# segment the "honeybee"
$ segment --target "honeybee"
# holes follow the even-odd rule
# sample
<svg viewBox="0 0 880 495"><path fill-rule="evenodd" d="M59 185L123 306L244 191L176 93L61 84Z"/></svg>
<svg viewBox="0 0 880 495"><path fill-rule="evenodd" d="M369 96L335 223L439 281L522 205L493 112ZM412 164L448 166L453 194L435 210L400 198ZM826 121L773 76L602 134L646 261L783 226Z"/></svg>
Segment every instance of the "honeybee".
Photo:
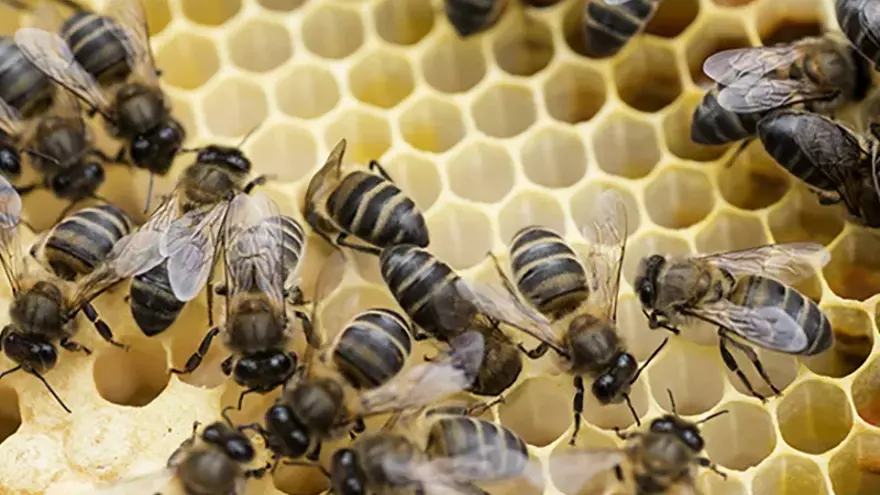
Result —
<svg viewBox="0 0 880 495"><path fill-rule="evenodd" d="M821 204L843 203L849 214L859 222L869 227L880 227L880 187L878 187L877 155L879 143L875 137L856 133L842 124L824 116L796 110L784 110L767 117L758 124L758 136L768 153L791 174L819 192Z"/></svg>
<svg viewBox="0 0 880 495"><path fill-rule="evenodd" d="M356 315L337 336L329 352L330 358L335 368L354 387L360 389L371 389L382 385L398 374L402 369L412 349L411 335L412 330L406 320L395 312L384 308L371 308Z"/></svg>
<svg viewBox="0 0 880 495"><path fill-rule="evenodd" d="M538 339L541 343L534 349L525 351L530 358L539 358L551 349L557 354L560 367L574 377L575 394L573 404L575 428L569 443L573 445L579 432L585 389L583 376L593 378L592 393L601 404L626 403L637 424L640 420L629 398L631 388L642 372L666 344L665 339L641 366L628 349L616 326L616 313L621 267L627 235L627 224L625 207L618 193L611 190L602 193L597 200L597 221L585 228L584 237L594 240L585 259L586 269L561 237L548 235L545 229L528 228L516 237L511 248L511 268L517 283L511 282L496 257L490 253L505 291L497 291L490 287L477 288L472 297L485 312ZM539 309L535 310L520 301L518 294L523 294L529 302Z"/></svg>
<svg viewBox="0 0 880 495"><path fill-rule="evenodd" d="M54 88L51 80L31 63L26 58L10 36L0 36L0 99L11 107L24 119L30 119L41 114L51 106Z"/></svg>
<svg viewBox="0 0 880 495"><path fill-rule="evenodd" d="M737 375L750 393L761 400L766 398L755 391L727 348L729 344L742 351L750 360L762 378L776 395L781 393L771 382L751 345L789 354L807 356L818 354L831 347L834 335L828 318L814 302L789 285L811 276L814 262L823 267L831 259L828 251L820 244L804 242L767 245L743 250L698 256L667 256L656 254L643 258L639 264L634 286L651 328L664 328L677 335L678 326L694 319L707 322L718 327L720 351L726 366Z"/></svg>
<svg viewBox="0 0 880 495"><path fill-rule="evenodd" d="M583 32L584 52L591 57L602 58L612 56L618 52L633 38L643 31L654 15L663 0L586 0L584 8L583 21Z"/></svg>
<svg viewBox="0 0 880 495"><path fill-rule="evenodd" d="M451 25L461 37L467 37L487 30L496 24L507 7L511 0L444 0L444 11ZM519 0L524 4L539 7L547 7L559 2L561 0Z"/></svg>
<svg viewBox="0 0 880 495"><path fill-rule="evenodd" d="M867 0L837 0L835 10L838 23L842 31L853 45L861 54L874 63L876 67L880 67L880 32L880 10L874 1Z"/></svg>
<svg viewBox="0 0 880 495"><path fill-rule="evenodd" d="M335 244L371 254L379 254L381 248L396 244L411 244L424 247L429 243L428 231L424 219L413 201L397 188L388 174L375 159L369 163L369 169L372 173L361 170L355 170L343 173L342 159L346 148L346 140L342 139L331 152L322 168L312 178L305 194L304 217L314 231L330 243L334 243L330 236L336 235ZM346 240L350 235L368 244L354 244Z"/></svg>

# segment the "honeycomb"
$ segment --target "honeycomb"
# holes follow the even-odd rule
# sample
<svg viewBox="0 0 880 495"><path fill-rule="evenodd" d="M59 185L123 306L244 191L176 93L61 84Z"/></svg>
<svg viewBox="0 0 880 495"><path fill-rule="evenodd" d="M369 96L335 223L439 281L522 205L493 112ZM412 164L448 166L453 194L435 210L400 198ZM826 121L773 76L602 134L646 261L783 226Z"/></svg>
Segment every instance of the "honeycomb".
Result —
<svg viewBox="0 0 880 495"><path fill-rule="evenodd" d="M579 230L590 221L592 200L602 189L617 189L626 200L630 228L620 303L620 325L635 356L643 362L665 335L649 330L631 286L639 258L650 253L694 253L744 248L770 242L811 240L828 246L833 262L799 287L828 313L837 337L832 351L809 359L758 351L783 395L764 404L750 396L722 364L712 329L695 328L672 340L634 386L633 402L643 422L670 410L667 388L673 393L680 413L698 418L726 408L730 413L703 426L707 455L729 474L727 480L701 469L697 485L704 495L880 494L880 348L877 327L880 280L880 235L849 223L839 210L820 206L814 196L775 165L758 143L751 145L727 168L733 147L707 147L689 142L690 116L709 82L700 69L707 56L724 49L789 40L836 27L831 0L666 0L644 33L611 59L597 61L578 54L576 30L581 0L565 0L545 9L513 5L489 33L465 40L458 39L432 0L145 0L157 62L176 115L189 130L189 147L211 142L233 144L255 129L243 146L260 172L277 176L265 189L287 214L295 215L311 173L341 137L348 139L348 162L378 159L425 213L435 253L473 281L492 275L486 251L502 252L516 230L532 223L554 228L580 250L587 248ZM67 354L47 378L75 413L66 415L33 377L17 373L0 382L0 481L3 494L75 493L101 483L160 468L197 421L208 422L237 400L240 389L223 379L217 366L224 353L216 345L197 374L169 377L167 368L182 365L207 330L204 299L191 302L171 330L150 339L138 332L122 299L128 288L122 285L96 301L97 309L131 350L126 353L102 343L85 321L78 339L96 351L91 357ZM572 429L570 378L542 375L540 361L531 363L491 416L524 437L548 474L544 494L572 493L553 462ZM335 290L320 306L321 321L331 335L355 312L373 306L398 307L382 285L374 258L355 254ZM600 407L588 394L579 446L606 447L620 444L611 428L634 426L625 406ZM282 466L274 475L249 484L249 493L313 494L326 489L326 480L314 469ZM110 166L103 195L141 219L148 177L139 171ZM40 229L50 225L64 205L43 191L25 198L25 212ZM327 248L312 236L304 265L307 298ZM249 397L237 421L257 420L276 395ZM8 34L29 21L27 16L0 6L0 32ZM169 176L156 181L156 192L167 191L191 157L181 156ZM542 493L523 483L491 489L493 493ZM747 364L744 368L761 393L770 393ZM3 317L11 292L3 287Z"/></svg>

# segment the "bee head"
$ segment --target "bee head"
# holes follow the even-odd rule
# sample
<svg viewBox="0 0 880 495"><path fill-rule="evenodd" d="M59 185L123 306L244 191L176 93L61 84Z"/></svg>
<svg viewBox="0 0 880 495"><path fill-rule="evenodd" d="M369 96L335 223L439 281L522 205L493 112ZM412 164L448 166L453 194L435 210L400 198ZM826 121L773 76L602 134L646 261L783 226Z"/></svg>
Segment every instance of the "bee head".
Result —
<svg viewBox="0 0 880 495"><path fill-rule="evenodd" d="M666 415L651 422L650 431L654 433L670 434L675 436L680 441L690 449L696 452L702 451L704 447L704 441L696 424L685 420L676 415Z"/></svg>
<svg viewBox="0 0 880 495"><path fill-rule="evenodd" d="M249 439L242 433L221 422L215 422L204 429L202 433L202 440L206 443L213 445L222 449L229 458L237 462L244 463L251 461L255 455L255 451Z"/></svg>
<svg viewBox="0 0 880 495"><path fill-rule="evenodd" d="M361 495L366 493L365 480L365 475L358 462L357 455L354 450L347 448L336 450L331 461L331 484L333 493L340 495Z"/></svg>
<svg viewBox="0 0 880 495"><path fill-rule="evenodd" d="M134 165L160 175L167 173L173 161L174 157L181 148L182 144L186 137L185 131L178 121L170 116L158 126L145 133L137 135L132 139L129 150L131 160Z"/></svg>
<svg viewBox="0 0 880 495"><path fill-rule="evenodd" d="M625 396L629 391L632 377L635 375L638 369L638 362L630 353L620 353L609 368L595 379L592 386L592 392L598 401L603 404L618 403L624 400Z"/></svg>
<svg viewBox="0 0 880 495"><path fill-rule="evenodd" d="M634 282L635 290L644 308L649 309L653 309L657 299L657 289L658 279L661 271L667 260L661 255L652 255L642 259L637 270L637 274Z"/></svg>
<svg viewBox="0 0 880 495"><path fill-rule="evenodd" d="M228 169L229 171L246 174L251 171L252 166L250 161L239 148L216 145L209 145L200 149L197 156L197 162L205 164L210 164L219 166Z"/></svg>
<svg viewBox="0 0 880 495"><path fill-rule="evenodd" d="M232 372L234 380L241 386L263 392L270 391L280 384L285 382L292 374L296 367L297 361L295 354L287 352L282 349L278 349L243 356L236 362Z"/></svg>
<svg viewBox="0 0 880 495"><path fill-rule="evenodd" d="M267 410L264 417L265 426L268 433L267 438L267 443L270 449L276 454L292 458L299 458L306 454L310 446L310 436L305 426L299 421L290 406L280 401Z"/></svg>
<svg viewBox="0 0 880 495"><path fill-rule="evenodd" d="M0 149L0 173L8 177L17 177L21 172L21 156L19 150L13 146L2 146Z"/></svg>
<svg viewBox="0 0 880 495"><path fill-rule="evenodd" d="M66 170L65 172L54 175L51 180L50 187L53 192L60 198L76 201L92 195L105 180L105 175L103 167L100 163L94 162L90 162Z"/></svg>

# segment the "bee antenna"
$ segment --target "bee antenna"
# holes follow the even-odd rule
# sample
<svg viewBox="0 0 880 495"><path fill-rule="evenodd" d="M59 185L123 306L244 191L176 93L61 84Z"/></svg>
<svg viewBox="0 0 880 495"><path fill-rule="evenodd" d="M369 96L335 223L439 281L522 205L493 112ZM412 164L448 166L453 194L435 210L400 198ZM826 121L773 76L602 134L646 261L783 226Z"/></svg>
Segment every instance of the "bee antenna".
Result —
<svg viewBox="0 0 880 495"><path fill-rule="evenodd" d="M29 148L22 148L21 151L26 154L30 156L40 158L49 161L58 166L62 165L58 162L60 161L55 158L42 153L36 150Z"/></svg>
<svg viewBox="0 0 880 495"><path fill-rule="evenodd" d="M155 174L151 173L149 180L147 193L145 205L143 212L145 214L149 212L152 196L154 181Z"/></svg>
<svg viewBox="0 0 880 495"><path fill-rule="evenodd" d="M676 405L673 394L671 390L672 389L667 389L667 393L670 401L671 406L671 410L674 415L678 415Z"/></svg>
<svg viewBox="0 0 880 495"><path fill-rule="evenodd" d="M730 411L725 409L712 414L696 422L697 425L705 423L711 420L721 416L730 413L728 412Z"/></svg>
<svg viewBox="0 0 880 495"><path fill-rule="evenodd" d="M235 409L235 407L231 405L228 405L223 408L221 412L221 416L222 418L230 427L234 427L234 425L229 416L229 411L233 409Z"/></svg>
<svg viewBox="0 0 880 495"><path fill-rule="evenodd" d="M871 153L872 167L872 178L876 194L880 200L880 182L878 182L877 165L878 159L880 159L877 155L878 155L878 147L880 147L880 144L876 143L875 142Z"/></svg>
<svg viewBox="0 0 880 495"><path fill-rule="evenodd" d="M199 147L195 148L179 148L176 154L180 154L195 153L199 152L203 149Z"/></svg>
<svg viewBox="0 0 880 495"><path fill-rule="evenodd" d="M31 371L30 373L40 380L46 388L64 410L68 413L72 413L72 411L67 407L63 401L57 394L51 386L46 380L43 376L35 371ZM20 364L19 366L0 375L0 379L4 375L16 371L21 368Z"/></svg>
<svg viewBox="0 0 880 495"><path fill-rule="evenodd" d="M631 379L629 381L630 385L635 383L641 373L660 352L664 348L668 342L668 337L663 339L663 341L652 353L642 365L638 369Z"/></svg>
<svg viewBox="0 0 880 495"><path fill-rule="evenodd" d="M262 123L258 123L253 127L245 134L237 145L236 148L241 148L247 141L262 125Z"/></svg>
<svg viewBox="0 0 880 495"><path fill-rule="evenodd" d="M639 417L632 404L629 394L623 394L626 404L635 420L637 426L641 426L641 422Z"/></svg>

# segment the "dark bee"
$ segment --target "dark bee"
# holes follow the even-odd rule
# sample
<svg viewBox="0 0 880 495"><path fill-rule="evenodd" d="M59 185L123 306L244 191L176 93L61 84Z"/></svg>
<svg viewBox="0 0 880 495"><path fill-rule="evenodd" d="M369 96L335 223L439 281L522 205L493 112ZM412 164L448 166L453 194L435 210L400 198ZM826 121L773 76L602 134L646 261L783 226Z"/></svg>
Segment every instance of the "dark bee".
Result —
<svg viewBox="0 0 880 495"><path fill-rule="evenodd" d="M380 268L383 278L391 293L407 314L424 334L414 329L416 340L432 337L445 342L465 331L476 331L483 335L486 354L476 379L469 390L474 394L492 396L500 394L514 383L522 370L522 361L519 350L512 341L498 326L498 322L482 312L462 291L466 286L463 280L445 263L426 250L412 245L400 245L386 248L380 255Z"/></svg>
<svg viewBox="0 0 880 495"><path fill-rule="evenodd" d="M631 387L645 368L665 345L665 340L641 366L629 351L616 326L616 312L621 268L627 233L626 213L622 200L615 191L606 191L597 199L597 220L592 228L587 228L584 236L593 240L590 252L584 259L589 266L586 270L561 238L530 235L543 229L527 229L512 250L511 263L518 285L514 286L496 258L492 257L505 288L503 292L478 291L473 295L485 312L537 338L542 343L526 353L532 358L539 358L552 348L556 352L562 369L573 376L576 391L573 403L575 428L569 443L574 443L579 432L585 390L583 376L593 378L592 393L601 404L626 403L638 425L639 418L629 399ZM517 297L518 293L528 294L531 301L539 303L547 312L542 314L521 303ZM586 276L590 277L593 290L589 290ZM539 293L534 287L543 288Z"/></svg>
<svg viewBox="0 0 880 495"><path fill-rule="evenodd" d="M373 308L356 315L337 337L330 354L332 362L336 368L350 384L359 389L372 389L384 384L399 373L410 354L412 345L411 340L412 331L406 321L394 311L382 308Z"/></svg>
<svg viewBox="0 0 880 495"><path fill-rule="evenodd" d="M452 27L463 37L470 36L488 29L497 22L510 0L444 0L445 13Z"/></svg>
<svg viewBox="0 0 880 495"><path fill-rule="evenodd" d="M584 53L591 57L599 58L610 57L617 53L633 38L643 31L654 15L663 0L586 0L584 10L582 32L584 47Z"/></svg>
<svg viewBox="0 0 880 495"><path fill-rule="evenodd" d="M5 36L0 36L0 100L6 102L24 119L30 119L42 113L51 105L53 92L52 81L44 75L41 71L28 61L11 37Z"/></svg>
<svg viewBox="0 0 880 495"><path fill-rule="evenodd" d="M110 203L86 208L68 216L46 233L32 247L30 252L33 257L38 259L54 273L65 280L72 280L78 276L90 273L107 258L116 243L133 230L133 222L125 212Z"/></svg>
<svg viewBox="0 0 880 495"><path fill-rule="evenodd" d="M824 116L796 110L786 110L777 112L761 121L758 127L758 135L765 149L788 172L819 192L822 204L844 203L850 215L860 223L869 227L880 227L880 190L877 186L877 154L880 143L872 136L863 136L852 131L842 124Z"/></svg>
<svg viewBox="0 0 880 495"><path fill-rule="evenodd" d="M677 334L679 325L693 319L707 322L718 327L720 353L727 367L736 374L752 395L763 400L763 396L755 391L728 349L729 344L740 350L749 358L762 378L776 394L781 393L770 381L754 350L737 339L771 350L796 355L809 356L823 352L832 346L833 332L828 318L813 301L788 285L809 277L814 273L813 262L823 266L831 259L828 251L820 244L803 242L768 245L744 250L698 256L675 256L653 255L642 259L638 267L634 288L639 297L651 328L661 327Z"/></svg>
<svg viewBox="0 0 880 495"><path fill-rule="evenodd" d="M343 139L336 146L321 169L312 177L305 196L304 217L314 231L333 244L331 237L335 235L335 244L373 254L379 254L381 248L392 245L409 244L425 247L429 242L428 232L423 217L412 200L396 187L388 174L375 160L370 162L369 169L379 175L359 170L343 173L342 160L347 142ZM350 235L369 245L353 244L346 240Z"/></svg>
<svg viewBox="0 0 880 495"><path fill-rule="evenodd" d="M855 48L878 68L880 68L880 9L876 3L870 0L836 0L836 18L841 29Z"/></svg>

